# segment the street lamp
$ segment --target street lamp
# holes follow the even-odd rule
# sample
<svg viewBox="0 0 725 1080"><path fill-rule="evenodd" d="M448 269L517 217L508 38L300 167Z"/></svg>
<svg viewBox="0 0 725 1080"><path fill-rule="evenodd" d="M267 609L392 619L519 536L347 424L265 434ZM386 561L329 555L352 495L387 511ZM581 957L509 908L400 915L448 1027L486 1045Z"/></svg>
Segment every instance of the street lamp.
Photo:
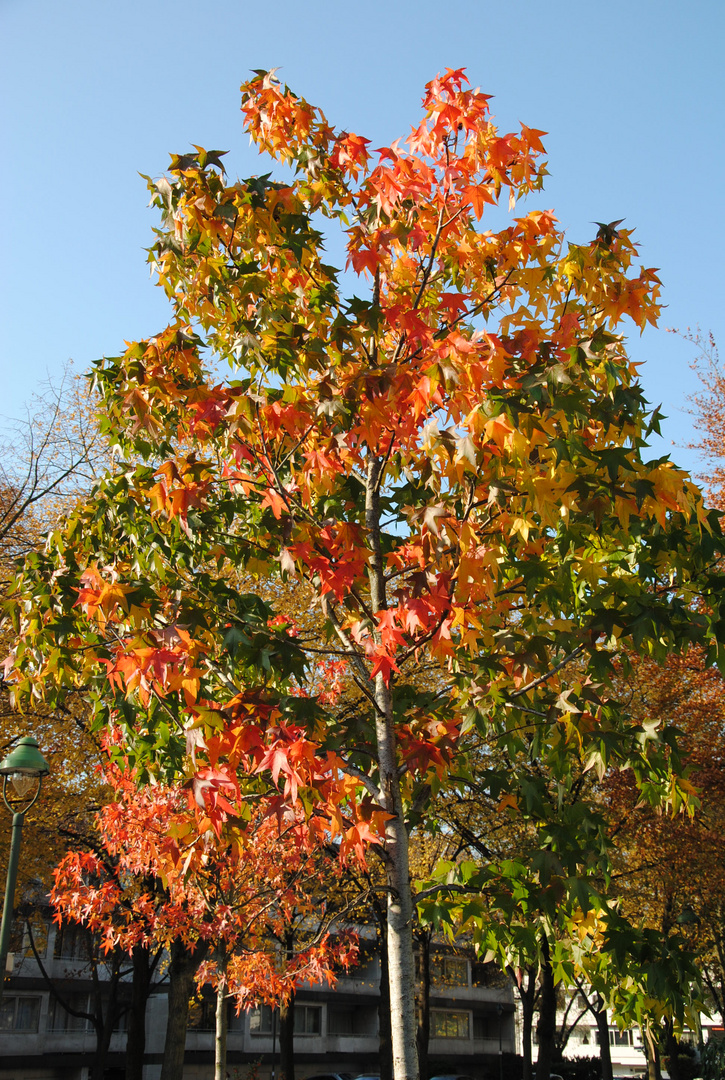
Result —
<svg viewBox="0 0 725 1080"><path fill-rule="evenodd" d="M37 741L32 737L23 737L13 750L0 764L0 774L2 778L2 796L6 806L13 815L11 840L7 872L6 887L0 931L0 1001L2 1000L7 959L24 815L36 801L40 793L43 777L49 773L49 766L39 750ZM8 800L8 780L10 780L16 797L12 803Z"/></svg>

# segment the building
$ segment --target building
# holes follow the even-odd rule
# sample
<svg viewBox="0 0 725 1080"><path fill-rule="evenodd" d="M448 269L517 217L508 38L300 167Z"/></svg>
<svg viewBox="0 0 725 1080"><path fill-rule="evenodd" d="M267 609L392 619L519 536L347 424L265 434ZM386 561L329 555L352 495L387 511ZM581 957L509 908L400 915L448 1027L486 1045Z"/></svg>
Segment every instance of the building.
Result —
<svg viewBox="0 0 725 1080"><path fill-rule="evenodd" d="M511 988L492 965L484 965L440 948L431 959L431 1033L429 1053L432 1072L467 1073L479 1080L500 1074L499 1062L515 1050L514 1007ZM72 1016L54 998L26 942L16 955L0 1011L0 1080L86 1080L97 1040L91 1024L82 1017ZM335 987L304 984L298 991L295 1004L295 1055L298 1080L319 1071L357 1074L378 1072L378 1015L380 964L371 942L361 949L361 965L339 979ZM254 1064L260 1080L271 1080L278 1069L277 1017L266 1005L237 1015L230 1006L228 1061L231 1077L243 1078ZM81 928L49 926L38 948L43 966L68 1003L78 1011L86 1010L94 984ZM193 1009L186 1044L185 1080L207 1079L213 1058L214 998L203 996ZM148 1003L145 1080L156 1080L160 1072L167 1015L166 993L161 969L158 988ZM107 1064L109 1080L123 1077L125 1023L122 1015L111 1037ZM98 970L97 988L107 985L108 974ZM122 991L129 994L128 976L122 977Z"/></svg>

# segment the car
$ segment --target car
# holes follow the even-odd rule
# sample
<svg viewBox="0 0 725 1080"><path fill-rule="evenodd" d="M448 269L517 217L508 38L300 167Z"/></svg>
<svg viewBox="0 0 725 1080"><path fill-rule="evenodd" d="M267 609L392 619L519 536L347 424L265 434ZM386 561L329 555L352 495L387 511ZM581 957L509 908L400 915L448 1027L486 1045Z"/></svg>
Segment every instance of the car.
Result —
<svg viewBox="0 0 725 1080"><path fill-rule="evenodd" d="M380 1075L373 1073L365 1073L355 1077L355 1080L380 1080Z"/></svg>
<svg viewBox="0 0 725 1080"><path fill-rule="evenodd" d="M429 1079L431 1080L473 1080L473 1077L467 1074L440 1074Z"/></svg>

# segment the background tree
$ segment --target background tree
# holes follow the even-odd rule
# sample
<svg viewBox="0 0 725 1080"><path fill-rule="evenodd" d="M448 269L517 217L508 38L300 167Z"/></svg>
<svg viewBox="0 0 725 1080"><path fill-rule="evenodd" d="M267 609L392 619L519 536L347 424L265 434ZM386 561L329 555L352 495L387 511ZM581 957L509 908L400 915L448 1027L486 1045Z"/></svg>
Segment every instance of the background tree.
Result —
<svg viewBox="0 0 725 1080"><path fill-rule="evenodd" d="M91 989L86 1002L79 1003L65 986L59 986L59 981L49 975L35 942L32 921L28 917L25 922L30 938L32 953L47 987L56 1016L62 1011L74 1018L87 1021L94 1030L95 1044L90 1067L90 1080L104 1080L112 1035L129 1004L125 998L123 980L129 971L123 951L119 947L109 949L99 935L86 928L82 928L80 938L77 934L73 943L77 958L83 961L82 967L71 972L73 977L90 981ZM59 926L56 934L57 940L69 932L69 926Z"/></svg>
<svg viewBox="0 0 725 1080"><path fill-rule="evenodd" d="M717 343L712 332L704 335L698 327L693 331L689 329L681 336L697 349L692 366L700 379L701 390L691 398L691 413L695 420L696 441L689 447L700 452L703 464L703 477L711 503L722 511L725 507L725 470L723 464L725 453L725 378L722 371Z"/></svg>
<svg viewBox="0 0 725 1080"><path fill-rule="evenodd" d="M50 382L32 397L23 419L6 419L0 432L0 563L3 583L7 584L7 574L14 560L38 546L45 531L52 526L87 493L110 462L107 446L99 432L95 414L96 400L86 380L81 380L69 363L58 382Z"/></svg>
<svg viewBox="0 0 725 1080"><path fill-rule="evenodd" d="M95 421L95 402L87 381L75 376L69 364L58 383L49 383L31 399L23 420L4 420L0 433L0 601L5 599L19 559L41 548L46 530L57 525L63 514L74 507L110 462ZM95 766L100 758L96 737L89 731L90 711L80 694L73 694L51 709L37 697L27 704L29 715L21 718L11 706L5 665L0 666L0 756L4 757L23 734L35 735L50 766L50 775L44 780L42 797L27 815L16 899L19 907L34 924L37 936L45 935L44 920L48 910L43 891L51 886L52 872L60 851L88 826L88 816L104 795ZM14 634L7 620L0 623L0 661L4 661L14 646ZM0 880L5 881L10 834L8 826L0 829ZM22 939L22 917L18 919Z"/></svg>
<svg viewBox="0 0 725 1080"><path fill-rule="evenodd" d="M157 974L167 941L154 942L153 927L160 910L169 900L168 893L161 879L151 874L142 879L127 874L118 857L110 852L95 829L89 828L86 836L76 838L73 852L66 854L55 871L55 882L52 894L58 925L57 935L61 935L66 927L81 926L86 930L92 955L99 954L105 949L107 961L114 960L118 978L130 979L130 997L121 1003L127 1018L127 1035L125 1055L125 1080L141 1080L146 1040L146 1011L149 999L159 985ZM99 1074L102 1076L110 1039L101 1038L97 1051ZM98 902L99 890L105 898L102 923L94 918L93 904ZM129 925L135 928L134 942L128 941ZM91 845L91 851L84 851L81 844ZM118 1016L111 1016L111 1031ZM114 941L114 927L119 935ZM119 942L123 936L125 949Z"/></svg>
<svg viewBox="0 0 725 1080"><path fill-rule="evenodd" d="M722 1014L725 943L722 902L725 896L725 863L722 856L725 803L723 741L725 696L722 675L697 649L685 656L672 656L662 669L636 657L621 678L622 691L628 693L633 716L653 722L676 724L679 731L679 744L688 768L687 782L696 789L699 803L695 816L682 815L670 820L639 804L637 788L626 774L607 776L599 791L616 841L614 886L621 900L622 910L635 920L667 937L677 931L694 955L703 980L709 1007ZM670 1021L666 1018L662 1038L671 1074L677 1077L678 1042Z"/></svg>
<svg viewBox="0 0 725 1080"><path fill-rule="evenodd" d="M96 365L95 379L104 404L103 432L127 464L106 478L22 576L16 593L16 693L21 700L42 690L51 700L72 683L95 686L99 723L113 716L133 765L166 776L183 773L201 790L210 822L223 819L218 790L237 814L246 803L240 774L279 782L279 801L318 807L347 851L384 840L390 1001L395 1080L417 1077L407 807L423 806L445 776L462 729L472 725L503 744L512 760L540 758L565 787L573 767L632 766L644 799L677 805L685 794L666 756L632 754L631 722L605 685L619 652L628 647L659 659L694 640L708 648L720 635L719 526L686 476L665 460L645 460L646 437L655 428L619 330L625 316L640 328L658 316L656 273L636 266L631 231L605 223L589 245L567 245L552 212L534 209L494 231L479 224L486 208L507 193L511 207L543 183L542 133L526 127L501 136L490 119L487 95L466 88L462 71L447 71L426 86L423 118L404 145L396 142L371 163L366 139L331 127L322 113L263 72L242 87L245 125L262 151L290 167L294 178L277 182L265 176L227 184L219 152L174 156L168 177L148 182L162 219L150 258L173 307L169 328ZM233 586L242 571L266 579L303 578L326 621L323 641L294 639L281 612ZM296 695L319 663L345 665L366 704L341 726L324 701ZM349 265L365 296L342 294L349 280L325 262L319 224L325 217L344 230ZM422 691L410 677L421 657L448 670L445 690Z"/></svg>
<svg viewBox="0 0 725 1080"><path fill-rule="evenodd" d="M108 776L115 798L98 812L96 851L68 853L58 868L51 898L61 919L73 919L102 936L107 948L133 953L140 947L169 951L169 1014L164 1052L163 1080L178 1080L182 1072L189 1003L194 983L213 982L220 1001L216 1071L222 1078L226 1071L226 1003L231 995L245 1008L261 1000L273 1006L285 1001L300 981L333 981L335 964L348 965L355 957L354 944L342 936L330 938L330 921L317 918L321 872L333 873L321 842L314 843L308 826L293 815L280 820L262 798L249 807L245 826L229 835L223 827L214 828L192 793L177 787L140 787L132 774L111 770ZM297 923L315 917L315 933L302 934ZM274 941L284 940L287 948L276 951Z"/></svg>

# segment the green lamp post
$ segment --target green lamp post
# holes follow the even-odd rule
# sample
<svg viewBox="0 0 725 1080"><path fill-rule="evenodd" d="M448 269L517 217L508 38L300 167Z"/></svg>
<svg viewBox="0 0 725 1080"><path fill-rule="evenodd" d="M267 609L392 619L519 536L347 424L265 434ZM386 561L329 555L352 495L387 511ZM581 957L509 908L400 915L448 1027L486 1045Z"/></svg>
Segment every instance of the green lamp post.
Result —
<svg viewBox="0 0 725 1080"><path fill-rule="evenodd" d="M43 777L49 773L49 766L39 750L37 741L32 737L24 737L0 764L0 774L2 778L2 796L6 806L13 815L11 840L6 882L6 887L0 932L0 1001L2 1000L14 901L24 816L36 801L40 793ZM8 779L14 790L8 799Z"/></svg>

